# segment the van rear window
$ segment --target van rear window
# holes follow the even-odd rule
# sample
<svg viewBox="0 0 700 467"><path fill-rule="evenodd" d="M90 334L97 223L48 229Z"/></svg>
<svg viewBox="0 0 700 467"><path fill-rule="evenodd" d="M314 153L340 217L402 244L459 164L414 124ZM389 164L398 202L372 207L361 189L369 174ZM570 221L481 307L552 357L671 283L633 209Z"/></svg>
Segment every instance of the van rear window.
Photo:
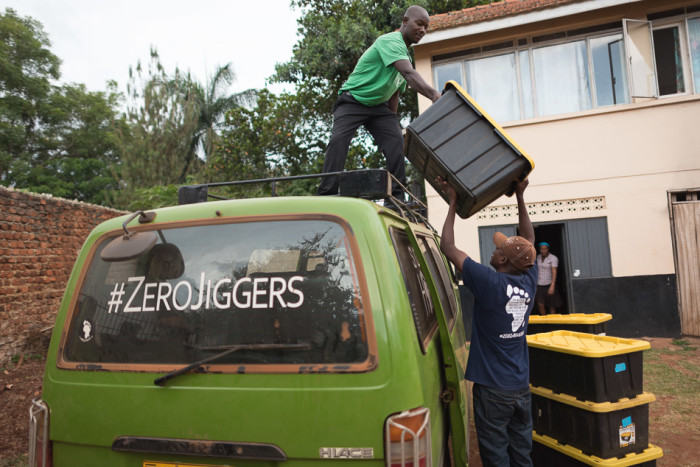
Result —
<svg viewBox="0 0 700 467"><path fill-rule="evenodd" d="M358 263L353 257L348 229L339 223L323 219L291 220L185 226L158 230L159 240L150 250L131 260L107 262L101 259L100 252L114 237L106 239L97 248L84 278L66 336L63 360L68 365L90 363L126 365L141 364L188 364L234 348L232 352L212 364L257 365L297 365L353 364L368 361L370 351L358 275Z"/></svg>

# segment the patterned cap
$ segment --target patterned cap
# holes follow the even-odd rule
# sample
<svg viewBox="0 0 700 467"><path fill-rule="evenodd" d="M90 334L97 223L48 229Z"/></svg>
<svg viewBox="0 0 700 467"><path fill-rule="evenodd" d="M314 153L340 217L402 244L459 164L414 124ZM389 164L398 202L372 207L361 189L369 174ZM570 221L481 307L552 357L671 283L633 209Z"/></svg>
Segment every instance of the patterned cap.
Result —
<svg viewBox="0 0 700 467"><path fill-rule="evenodd" d="M534 247L529 241L522 237L518 236L506 237L502 232L496 232L493 236L493 241L496 246L501 249L510 263L520 270L525 271L535 264L536 252Z"/></svg>

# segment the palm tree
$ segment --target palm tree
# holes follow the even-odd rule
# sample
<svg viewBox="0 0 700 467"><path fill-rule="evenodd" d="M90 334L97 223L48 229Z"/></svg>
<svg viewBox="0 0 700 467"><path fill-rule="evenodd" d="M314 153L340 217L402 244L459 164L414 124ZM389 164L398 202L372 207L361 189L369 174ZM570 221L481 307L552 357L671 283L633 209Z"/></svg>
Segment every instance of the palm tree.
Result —
<svg viewBox="0 0 700 467"><path fill-rule="evenodd" d="M201 157L205 160L209 159L214 149L218 135L217 131L223 123L226 112L239 106L254 105L256 94L254 89L247 90L240 93L232 94L225 93L236 78L231 63L222 66L218 66L214 74L209 77L205 86L194 81L188 76L185 82L175 83L180 88L184 98L188 100L192 99L196 107L198 115L198 121L196 130L192 136L188 158L189 162L195 163L197 157Z"/></svg>

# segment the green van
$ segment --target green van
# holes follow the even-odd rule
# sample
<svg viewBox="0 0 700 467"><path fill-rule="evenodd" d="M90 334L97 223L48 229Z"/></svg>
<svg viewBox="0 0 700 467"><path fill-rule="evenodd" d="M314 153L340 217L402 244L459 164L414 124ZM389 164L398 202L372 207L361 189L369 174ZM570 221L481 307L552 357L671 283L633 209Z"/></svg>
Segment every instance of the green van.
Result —
<svg viewBox="0 0 700 467"><path fill-rule="evenodd" d="M467 350L455 277L439 250L437 233L420 216L399 206L399 214L365 198L307 196L225 200L175 206L108 220L92 230L79 254L58 313L48 355L41 399L34 400L30 412L30 466L133 466L137 467L358 465L363 466L466 466L468 441L468 387L464 378Z"/></svg>

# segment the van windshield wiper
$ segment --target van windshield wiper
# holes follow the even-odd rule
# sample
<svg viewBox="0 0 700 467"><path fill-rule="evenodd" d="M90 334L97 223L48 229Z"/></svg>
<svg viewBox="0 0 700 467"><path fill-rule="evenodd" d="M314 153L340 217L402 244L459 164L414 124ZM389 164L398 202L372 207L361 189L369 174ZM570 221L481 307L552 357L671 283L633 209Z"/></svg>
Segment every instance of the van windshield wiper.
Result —
<svg viewBox="0 0 700 467"><path fill-rule="evenodd" d="M154 384L160 386L164 386L167 381L173 378L191 371L207 363L218 360L228 355L241 350L308 350L311 346L307 343L299 344L251 344L229 345L203 347L199 350L217 350L224 349L223 351L210 357L205 358L173 371L155 379Z"/></svg>

